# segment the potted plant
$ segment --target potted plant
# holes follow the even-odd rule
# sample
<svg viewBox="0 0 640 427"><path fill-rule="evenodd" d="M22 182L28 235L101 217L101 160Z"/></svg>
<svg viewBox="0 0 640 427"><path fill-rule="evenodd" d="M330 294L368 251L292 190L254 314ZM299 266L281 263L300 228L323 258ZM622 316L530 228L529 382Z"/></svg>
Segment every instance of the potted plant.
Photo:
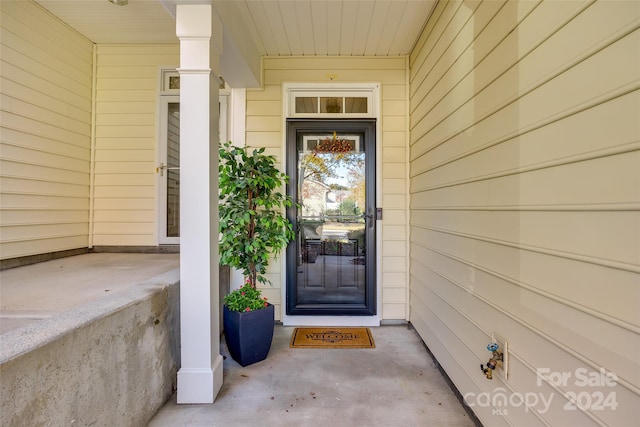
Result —
<svg viewBox="0 0 640 427"><path fill-rule="evenodd" d="M260 289L253 286L247 281L241 288L230 292L224 299L223 318L223 323L225 339L231 357L243 367L265 359L270 349L274 330L274 306L268 303L266 297L262 298Z"/></svg>
<svg viewBox="0 0 640 427"><path fill-rule="evenodd" d="M263 298L257 285L270 283L265 276L269 263L294 237L293 227L284 214L284 209L293 205L292 199L279 191L289 178L275 167L276 160L274 156L266 155L264 148L254 149L233 146L230 141L219 146L219 184L220 194L219 213L220 217L219 230L221 235L219 245L220 263L241 270L246 281L242 288L233 291L224 298L223 323L225 338L231 357L243 366L263 360L267 355L272 342L274 323L274 307Z"/></svg>

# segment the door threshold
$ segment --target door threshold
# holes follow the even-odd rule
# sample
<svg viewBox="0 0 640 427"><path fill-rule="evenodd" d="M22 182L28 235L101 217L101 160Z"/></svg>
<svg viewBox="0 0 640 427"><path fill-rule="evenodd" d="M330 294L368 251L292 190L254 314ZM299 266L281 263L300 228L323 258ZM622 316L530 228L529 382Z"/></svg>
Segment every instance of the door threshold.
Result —
<svg viewBox="0 0 640 427"><path fill-rule="evenodd" d="M288 316L284 315L282 320L283 326L320 326L351 327L360 326L375 327L380 326L380 320L379 316L299 316L301 315Z"/></svg>

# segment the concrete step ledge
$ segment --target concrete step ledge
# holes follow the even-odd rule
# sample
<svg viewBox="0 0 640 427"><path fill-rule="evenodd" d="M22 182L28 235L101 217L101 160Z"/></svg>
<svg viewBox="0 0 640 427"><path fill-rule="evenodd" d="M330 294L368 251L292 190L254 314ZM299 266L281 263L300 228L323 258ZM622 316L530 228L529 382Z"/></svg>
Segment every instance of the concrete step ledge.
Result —
<svg viewBox="0 0 640 427"><path fill-rule="evenodd" d="M179 337L179 270L173 270L127 289L45 319L5 333L0 336L0 375L2 382L0 426L45 425L145 425L175 390L176 373L180 364Z"/></svg>

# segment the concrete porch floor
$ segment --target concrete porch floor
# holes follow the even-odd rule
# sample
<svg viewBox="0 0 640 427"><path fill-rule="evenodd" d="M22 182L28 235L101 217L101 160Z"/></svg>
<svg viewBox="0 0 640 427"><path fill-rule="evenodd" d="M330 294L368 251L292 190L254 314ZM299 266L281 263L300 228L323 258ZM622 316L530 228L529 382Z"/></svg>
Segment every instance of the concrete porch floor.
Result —
<svg viewBox="0 0 640 427"><path fill-rule="evenodd" d="M254 424L264 426L394 426L474 426L474 421L469 417L437 368L416 332L408 324L371 328L376 344L376 349L291 349L288 344L294 328L277 325L268 360L243 368L231 359L222 339L221 351L224 356L224 384L214 403L207 405L176 405L174 394L150 422L149 426L245 426ZM80 255L0 272L0 333L20 328L109 295L126 290L159 275L179 268L179 256L175 254L101 254Z"/></svg>
<svg viewBox="0 0 640 427"><path fill-rule="evenodd" d="M179 269L179 254L96 253L68 257L0 271L0 334L31 324L87 303L125 290L167 272Z"/></svg>
<svg viewBox="0 0 640 427"><path fill-rule="evenodd" d="M415 330L408 325L371 327L376 349L301 349L288 347L294 327L276 326L272 346L267 359L244 368L231 359L223 342L221 348L224 359L224 384L214 403L209 405L177 405L175 394L150 422L149 427L202 426L219 426L238 427L256 425L268 427L293 426L317 427L406 426L475 426L474 421L469 417L428 354Z"/></svg>

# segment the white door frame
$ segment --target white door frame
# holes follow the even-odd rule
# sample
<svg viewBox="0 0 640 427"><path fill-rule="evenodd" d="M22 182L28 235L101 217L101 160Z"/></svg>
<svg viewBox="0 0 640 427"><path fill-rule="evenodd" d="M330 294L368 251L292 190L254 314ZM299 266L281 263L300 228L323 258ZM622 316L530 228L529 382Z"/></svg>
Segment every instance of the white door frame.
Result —
<svg viewBox="0 0 640 427"><path fill-rule="evenodd" d="M329 119L342 118L376 118L376 203L379 208L382 201L382 160L381 137L382 133L381 106L381 83L283 83L282 155L284 166L286 171L286 140L287 118L325 118ZM382 232L376 232L376 259L375 263L376 291L376 314L372 316L337 316L287 315L285 309L281 310L282 322L284 326L379 326L382 318L382 274L380 266L382 265ZM326 113L296 114L295 109L295 98L297 94L301 96L368 96L370 109L364 114L332 114ZM281 307L285 308L286 300L286 256L281 256L281 263L282 278L281 285ZM376 229L382 230L382 221L376 218Z"/></svg>

